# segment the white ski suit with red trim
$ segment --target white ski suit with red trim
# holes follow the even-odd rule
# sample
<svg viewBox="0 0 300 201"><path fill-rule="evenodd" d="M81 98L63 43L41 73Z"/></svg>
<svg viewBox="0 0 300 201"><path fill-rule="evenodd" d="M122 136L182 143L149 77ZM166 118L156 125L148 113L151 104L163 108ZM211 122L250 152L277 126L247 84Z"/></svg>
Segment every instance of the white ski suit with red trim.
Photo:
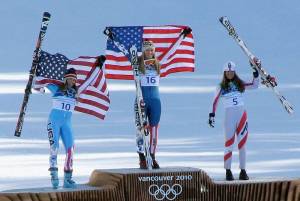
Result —
<svg viewBox="0 0 300 201"><path fill-rule="evenodd" d="M215 113L218 103L221 97L225 110L225 118L224 122L225 134L225 141L224 164L224 169L231 169L232 154L235 138L235 134L237 137L239 153L239 159L240 169L246 169L246 145L248 134L248 130L247 113L244 107L243 97L243 93L239 91L236 85L230 81L228 90L221 89L219 85L217 88L216 93L214 97L213 104L212 113ZM245 89L254 89L258 88L259 82L259 78L253 78L252 83L244 83Z"/></svg>

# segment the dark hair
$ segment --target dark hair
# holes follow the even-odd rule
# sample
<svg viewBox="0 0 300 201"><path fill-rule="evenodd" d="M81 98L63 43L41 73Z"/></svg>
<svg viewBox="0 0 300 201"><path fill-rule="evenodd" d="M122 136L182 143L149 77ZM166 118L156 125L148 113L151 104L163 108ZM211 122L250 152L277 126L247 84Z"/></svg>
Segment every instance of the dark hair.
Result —
<svg viewBox="0 0 300 201"><path fill-rule="evenodd" d="M59 90L63 91L64 92L68 91L67 90L67 82L65 82L59 86ZM75 88L76 93L78 90L78 88L75 83L72 87L74 90Z"/></svg>
<svg viewBox="0 0 300 201"><path fill-rule="evenodd" d="M99 66L101 70L102 68L102 67L106 59L107 58L103 55L101 55L97 57L95 64L98 68Z"/></svg>
<svg viewBox="0 0 300 201"><path fill-rule="evenodd" d="M240 92L243 93L245 90L244 82L240 79L238 75L235 72L233 79L229 80L226 76L224 70L223 77L223 78L220 84L221 89L226 90L230 89L229 88L229 83L230 81L234 83L237 87Z"/></svg>

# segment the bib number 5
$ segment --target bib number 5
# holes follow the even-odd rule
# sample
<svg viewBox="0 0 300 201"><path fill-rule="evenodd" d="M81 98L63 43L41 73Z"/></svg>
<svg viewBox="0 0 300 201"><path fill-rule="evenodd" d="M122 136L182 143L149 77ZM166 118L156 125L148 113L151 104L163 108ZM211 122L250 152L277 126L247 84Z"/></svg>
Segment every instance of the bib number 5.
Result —
<svg viewBox="0 0 300 201"><path fill-rule="evenodd" d="M238 105L238 101L237 98L233 98L232 101L233 99L233 105Z"/></svg>

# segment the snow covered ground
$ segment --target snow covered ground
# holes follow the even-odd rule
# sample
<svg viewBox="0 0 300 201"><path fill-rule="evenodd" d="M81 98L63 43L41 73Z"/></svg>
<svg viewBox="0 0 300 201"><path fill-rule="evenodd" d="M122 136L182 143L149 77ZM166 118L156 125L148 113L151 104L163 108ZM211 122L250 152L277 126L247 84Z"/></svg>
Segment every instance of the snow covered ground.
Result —
<svg viewBox="0 0 300 201"><path fill-rule="evenodd" d="M224 179L223 160L223 148L224 140L222 126L223 116L221 103L218 109L215 128L209 128L207 124L207 118L215 85L219 80L219 75L207 75L199 76L191 74L180 74L161 79L161 99L163 108L160 127L159 147L157 156L161 166L185 166L201 168L216 180ZM13 137L18 112L23 96L22 92L26 78L25 73L19 73L12 77L12 73L1 73L0 78L0 98L1 102L0 123L0 160L0 190L23 188L45 187L49 186L48 159L49 148L46 130L46 125L48 114L51 108L50 94L43 95L35 93L31 96L21 138ZM76 142L76 150L74 162L74 171L75 179L81 183L87 182L90 174L94 169L125 168L138 168L138 159L135 150L135 136L132 107L134 98L134 84L130 81L122 81L108 80L111 97L111 107L104 121L78 113L74 114L73 120ZM249 117L249 127L250 133L247 147L248 151L248 170L251 178L300 178L300 136L299 125L300 121L299 108L296 104L294 116L290 116L285 112L270 90L263 87L254 91L249 91L244 95ZM281 82L280 89L292 103L299 104L300 96L295 92L299 91L300 83ZM238 174L237 152L234 152L233 173ZM59 160L60 167L63 167L63 147L62 145ZM251 74L244 74L243 79L249 79ZM60 168L60 176L62 176L62 168ZM7 92L7 85L11 87Z"/></svg>

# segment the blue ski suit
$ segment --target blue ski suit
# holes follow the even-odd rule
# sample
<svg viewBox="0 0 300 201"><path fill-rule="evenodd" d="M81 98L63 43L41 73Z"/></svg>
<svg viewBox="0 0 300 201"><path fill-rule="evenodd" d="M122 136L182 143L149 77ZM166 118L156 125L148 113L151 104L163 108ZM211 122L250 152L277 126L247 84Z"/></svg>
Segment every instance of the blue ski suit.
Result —
<svg viewBox="0 0 300 201"><path fill-rule="evenodd" d="M161 103L159 93L159 82L160 76L153 65L149 64L148 66L145 62L145 73L140 73L140 82L142 91L143 99L145 103L145 112L147 117L149 121L150 141L150 153L155 155L158 138L158 126L160 121L161 111ZM144 150L142 138L139 132L137 132L137 152L139 153L143 153L143 148Z"/></svg>
<svg viewBox="0 0 300 201"><path fill-rule="evenodd" d="M73 159L74 143L73 132L71 126L71 121L72 113L75 107L76 103L76 90L73 88L67 89L66 91L62 91L59 86L54 84L50 84L46 87L51 91L52 95L53 106L48 119L47 129L50 146L50 159L49 157L50 168L57 168L57 157L59 145L59 138L61 137L65 148L66 154L66 158L64 168L65 171L72 171L73 167Z"/></svg>

